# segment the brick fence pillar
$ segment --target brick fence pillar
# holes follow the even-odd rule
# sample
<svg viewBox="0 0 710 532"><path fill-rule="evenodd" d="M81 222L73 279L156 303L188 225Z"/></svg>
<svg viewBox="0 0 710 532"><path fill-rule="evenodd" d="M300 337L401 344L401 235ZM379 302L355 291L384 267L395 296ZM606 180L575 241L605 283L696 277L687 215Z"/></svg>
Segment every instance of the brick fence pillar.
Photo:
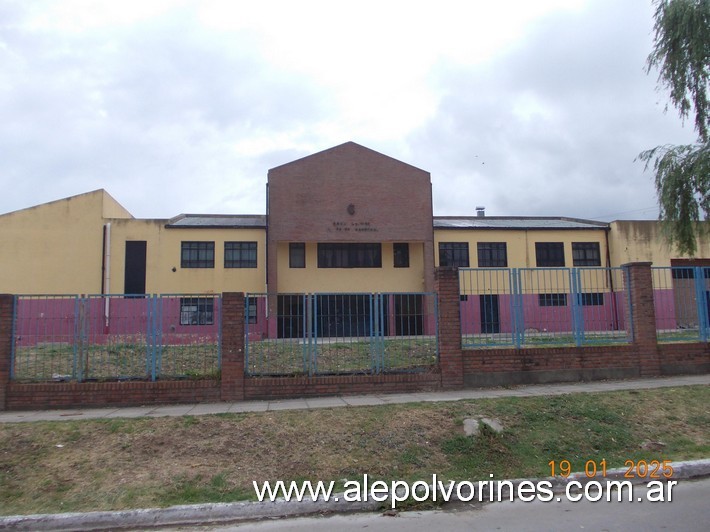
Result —
<svg viewBox="0 0 710 532"><path fill-rule="evenodd" d="M640 371L642 376L655 376L661 373L661 364L657 341L655 309L654 302L651 262L636 262L623 265L626 275L626 280L629 291L629 303L627 307L627 322L632 328L632 345L638 350Z"/></svg>
<svg viewBox="0 0 710 532"><path fill-rule="evenodd" d="M14 296L6 294L0 294L0 411L6 410L6 402L7 388L10 378L10 370L12 350L12 338L14 315Z"/></svg>
<svg viewBox="0 0 710 532"><path fill-rule="evenodd" d="M222 294L222 308L221 317L222 323L221 378L221 400L226 401L237 401L244 400L245 326L245 297L243 293L236 293L230 292Z"/></svg>
<svg viewBox="0 0 710 532"><path fill-rule="evenodd" d="M463 359L461 337L459 281L458 269L453 268L437 268L435 272L435 281L434 286L438 296L439 322L439 362L441 370L441 385L446 388L463 386Z"/></svg>

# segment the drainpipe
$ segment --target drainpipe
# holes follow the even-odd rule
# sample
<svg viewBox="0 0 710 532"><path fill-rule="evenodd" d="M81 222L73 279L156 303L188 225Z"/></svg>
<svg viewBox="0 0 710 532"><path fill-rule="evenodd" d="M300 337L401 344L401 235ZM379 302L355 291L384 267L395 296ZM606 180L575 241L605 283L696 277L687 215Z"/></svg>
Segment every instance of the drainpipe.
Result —
<svg viewBox="0 0 710 532"><path fill-rule="evenodd" d="M609 233L611 229L609 224L605 229L606 258L608 277L609 285L612 298L612 326L613 330L619 330L619 319L618 314L619 310L617 305L614 287L613 273L611 269L611 260L609 242Z"/></svg>

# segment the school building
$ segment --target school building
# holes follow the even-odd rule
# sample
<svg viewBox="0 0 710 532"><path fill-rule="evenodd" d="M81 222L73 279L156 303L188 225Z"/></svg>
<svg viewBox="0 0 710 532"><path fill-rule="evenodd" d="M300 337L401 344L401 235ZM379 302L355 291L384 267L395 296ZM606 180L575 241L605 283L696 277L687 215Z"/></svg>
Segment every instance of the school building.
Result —
<svg viewBox="0 0 710 532"><path fill-rule="evenodd" d="M346 143L268 170L266 214L182 214L170 219L136 219L103 189L0 215L0 294L199 294L204 297L181 298L181 326L210 322L212 313L209 295L234 292L269 295L246 311L254 316L268 312L294 316L303 315L302 299L291 295L320 293L319 307L369 320L366 293L407 294L382 303L393 306L395 315L420 315L423 294L433 292L435 267L471 268L481 272L502 268L528 272L573 268L618 267L629 262L650 262L655 266L710 266L710 241L700 241L697 258L682 257L666 244L657 221L617 221L609 223L563 217L533 217L489 216L480 208L474 216L433 216L431 173L351 142ZM476 313L474 332L495 332L504 328L506 305L494 289L482 290L480 274L466 278L476 280L476 286L468 286L462 277L462 297L480 295L476 303L471 297L472 312ZM538 278L527 283L525 305L542 309L570 304L562 295L570 288L566 279L546 284ZM602 293L613 290L611 275L584 296L582 305L597 306L613 304ZM323 324L325 336L356 334L359 325L336 320ZM299 334L284 322L277 331L264 331L268 336ZM695 269L673 276L669 283L686 283ZM510 281L500 278L499 293L510 291ZM427 324L408 322L407 329L423 331ZM692 315L674 319L693 322Z"/></svg>

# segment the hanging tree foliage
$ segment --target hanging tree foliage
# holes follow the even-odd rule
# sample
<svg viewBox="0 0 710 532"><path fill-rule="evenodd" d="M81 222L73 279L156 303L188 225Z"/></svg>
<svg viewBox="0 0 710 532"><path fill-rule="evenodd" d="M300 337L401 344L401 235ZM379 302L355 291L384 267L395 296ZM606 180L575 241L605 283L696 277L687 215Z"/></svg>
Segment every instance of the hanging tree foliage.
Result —
<svg viewBox="0 0 710 532"><path fill-rule="evenodd" d="M682 253L694 255L697 248L696 235L698 227L701 236L708 235L707 224L696 224L701 220L710 218L710 144L708 133L710 126L710 106L708 102L708 79L710 75L710 0L656 0L654 47L647 61L647 71L657 68L659 72L658 82L661 87L668 89L671 103L677 109L682 120L694 113L694 126L698 136L697 144L674 146L659 146L641 153L638 158L646 163L646 168L653 167L661 218L667 222L668 235Z"/></svg>

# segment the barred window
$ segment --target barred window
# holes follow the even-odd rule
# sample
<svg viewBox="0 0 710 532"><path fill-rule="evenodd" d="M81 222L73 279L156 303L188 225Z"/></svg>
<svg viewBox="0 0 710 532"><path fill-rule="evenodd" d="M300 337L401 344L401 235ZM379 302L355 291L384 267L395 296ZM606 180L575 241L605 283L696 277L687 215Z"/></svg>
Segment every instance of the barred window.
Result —
<svg viewBox="0 0 710 532"><path fill-rule="evenodd" d="M579 301L580 305L585 306L604 306L604 293L580 293L579 296Z"/></svg>
<svg viewBox="0 0 710 532"><path fill-rule="evenodd" d="M409 243L393 243L394 265L395 268L408 268L410 264L409 263Z"/></svg>
<svg viewBox="0 0 710 532"><path fill-rule="evenodd" d="M572 242L573 266L601 266L600 246L598 242Z"/></svg>
<svg viewBox="0 0 710 532"><path fill-rule="evenodd" d="M292 243L289 243L289 268L306 268L305 243L301 242L296 242Z"/></svg>
<svg viewBox="0 0 710 532"><path fill-rule="evenodd" d="M381 251L381 243L318 243L318 268L382 268Z"/></svg>
<svg viewBox="0 0 710 532"><path fill-rule="evenodd" d="M565 267L564 248L564 244L561 242L536 242L535 246L536 250L536 263L537 267Z"/></svg>
<svg viewBox="0 0 710 532"><path fill-rule="evenodd" d="M439 265L442 267L469 267L469 251L468 242L439 242Z"/></svg>
<svg viewBox="0 0 710 532"><path fill-rule="evenodd" d="M189 297L180 299L180 325L212 325L214 322L214 298Z"/></svg>
<svg viewBox="0 0 710 532"><path fill-rule="evenodd" d="M181 268L214 268L214 256L215 246L214 242L200 241L183 241L181 244Z"/></svg>
<svg viewBox="0 0 710 532"><path fill-rule="evenodd" d="M478 258L478 267L507 267L507 244L504 242L480 242L477 244Z"/></svg>
<svg viewBox="0 0 710 532"><path fill-rule="evenodd" d="M540 307L559 306L567 306L567 293L548 293L546 294L540 294L538 295Z"/></svg>
<svg viewBox="0 0 710 532"><path fill-rule="evenodd" d="M256 324L258 320L257 317L257 299L253 297L245 297L245 319L246 323L251 324Z"/></svg>
<svg viewBox="0 0 710 532"><path fill-rule="evenodd" d="M257 242L225 242L224 265L225 268L257 268Z"/></svg>

